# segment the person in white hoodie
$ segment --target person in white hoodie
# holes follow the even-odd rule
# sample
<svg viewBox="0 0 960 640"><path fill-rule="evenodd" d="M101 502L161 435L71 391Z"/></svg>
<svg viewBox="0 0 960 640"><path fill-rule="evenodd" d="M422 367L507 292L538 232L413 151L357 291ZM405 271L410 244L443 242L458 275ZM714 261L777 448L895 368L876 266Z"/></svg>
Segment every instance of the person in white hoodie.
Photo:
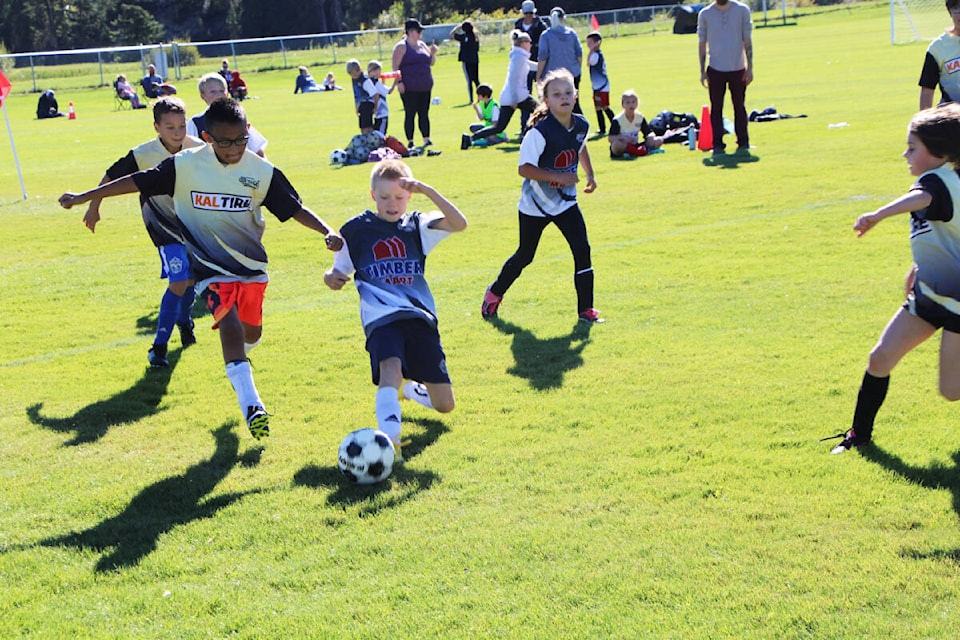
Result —
<svg viewBox="0 0 960 640"><path fill-rule="evenodd" d="M513 46L510 52L507 75L499 98L500 114L496 123L472 134L462 134L461 149L467 149L472 141L497 135L505 130L517 109L521 110L521 137L525 134L528 127L529 114L539 105L527 88L526 81L529 71L536 69L536 63L530 60L531 39L529 34L515 29L511 35Z"/></svg>

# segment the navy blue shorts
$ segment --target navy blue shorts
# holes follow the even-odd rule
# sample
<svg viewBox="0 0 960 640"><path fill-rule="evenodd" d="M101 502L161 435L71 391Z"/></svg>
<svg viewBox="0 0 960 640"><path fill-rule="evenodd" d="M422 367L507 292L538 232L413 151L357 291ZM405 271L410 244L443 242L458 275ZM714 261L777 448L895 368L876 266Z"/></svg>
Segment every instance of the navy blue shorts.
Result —
<svg viewBox="0 0 960 640"><path fill-rule="evenodd" d="M938 329L943 329L950 332L960 334L960 316L954 313L934 300L921 293L918 283L915 283L913 290L908 297L907 301L903 304L903 308L913 315L925 321Z"/></svg>
<svg viewBox="0 0 960 640"><path fill-rule="evenodd" d="M366 348L370 355L372 377L373 383L379 385L380 371L379 362L397 356L401 361L403 377L423 383L450 383L443 350L437 330L423 319L402 319L376 328L367 339Z"/></svg>

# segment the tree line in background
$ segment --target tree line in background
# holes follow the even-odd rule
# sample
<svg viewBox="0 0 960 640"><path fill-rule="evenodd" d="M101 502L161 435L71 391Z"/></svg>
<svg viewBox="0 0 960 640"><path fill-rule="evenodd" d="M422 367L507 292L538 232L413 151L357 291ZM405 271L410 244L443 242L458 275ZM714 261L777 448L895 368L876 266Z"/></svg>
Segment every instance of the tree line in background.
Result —
<svg viewBox="0 0 960 640"><path fill-rule="evenodd" d="M290 35L401 26L407 16L417 16L424 24L456 21L468 16L476 19L519 16L519 0L264 0L89 0L0 0L0 47L11 53L35 51L134 45L174 40L198 41ZM660 3L649 0L625 4L617 0L537 0L538 11L545 16L557 3L569 13L583 12Z"/></svg>

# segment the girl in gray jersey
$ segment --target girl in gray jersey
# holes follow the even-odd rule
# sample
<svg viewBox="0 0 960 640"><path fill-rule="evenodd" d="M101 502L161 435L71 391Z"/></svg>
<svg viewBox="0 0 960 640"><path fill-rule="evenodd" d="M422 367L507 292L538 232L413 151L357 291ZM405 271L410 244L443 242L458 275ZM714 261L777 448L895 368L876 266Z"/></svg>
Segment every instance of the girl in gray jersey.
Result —
<svg viewBox="0 0 960 640"><path fill-rule="evenodd" d="M903 154L912 175L918 178L907 193L871 213L861 215L853 226L859 238L885 218L904 213L911 214L911 246L914 264L907 278L907 300L890 321L872 351L859 393L851 430L833 437L843 439L831 452L839 453L868 444L871 439L874 419L885 398L891 371L907 353L931 337L942 327L939 369L939 391L948 401L960 400L960 176L956 173L960 162L960 105L951 103L938 108L922 111L913 117L908 129L907 148Z"/></svg>

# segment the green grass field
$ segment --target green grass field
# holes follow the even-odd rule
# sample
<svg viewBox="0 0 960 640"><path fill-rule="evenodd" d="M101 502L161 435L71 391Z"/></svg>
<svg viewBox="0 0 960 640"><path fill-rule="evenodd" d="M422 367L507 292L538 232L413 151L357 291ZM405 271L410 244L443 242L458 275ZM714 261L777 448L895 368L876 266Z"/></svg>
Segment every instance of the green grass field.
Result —
<svg viewBox="0 0 960 640"><path fill-rule="evenodd" d="M622 163L609 160L603 140L589 143L600 188L581 198L593 247L597 304L609 322L589 329L576 323L570 252L555 230L548 230L535 261L506 296L496 324L479 319L479 300L516 243L517 145L461 153L458 136L473 116L454 56L443 56L435 72L441 104L430 110L440 157L411 159L414 173L459 204L471 227L441 244L427 263L459 407L443 416L406 402L407 465L374 489L346 486L335 471L336 446L349 430L373 425L373 395L354 289L331 293L321 280L332 259L315 233L270 219L265 241L272 260L263 343L254 354L256 382L274 418L267 444L254 442L242 424L208 317L198 318L199 344L181 353L174 337L170 371L144 371L163 282L133 196L107 201L95 236L55 201L61 192L94 186L110 163L153 134L147 112L114 112L109 88L61 93L77 107L78 120L35 121L35 96L15 96L6 104L30 198L22 202L9 144L0 144L1 304L0 314L0 634L5 638L954 638L960 616L960 486L957 408L936 396L937 341L918 348L897 369L869 451L835 456L817 439L847 428L868 352L902 298L902 278L910 263L907 217L891 220L858 241L850 228L856 216L904 192L912 180L901 157L906 125L916 106L924 43L890 47L887 4L801 18L798 25L755 32L756 82L748 89L748 109L767 107L808 118L751 125L756 162L708 167L705 155L673 144L662 154ZM248 75L250 120L270 139L269 157L288 174L308 205L337 227L367 206L369 166L330 168L327 155L355 132L349 92L293 96L293 71ZM604 40L614 94L634 86L649 118L662 109L699 113L707 93L699 86L695 36L658 35ZM500 90L507 55L483 56L480 75ZM401 102L391 95L391 133L402 132ZM199 111L199 98L183 83L190 113Z"/></svg>

